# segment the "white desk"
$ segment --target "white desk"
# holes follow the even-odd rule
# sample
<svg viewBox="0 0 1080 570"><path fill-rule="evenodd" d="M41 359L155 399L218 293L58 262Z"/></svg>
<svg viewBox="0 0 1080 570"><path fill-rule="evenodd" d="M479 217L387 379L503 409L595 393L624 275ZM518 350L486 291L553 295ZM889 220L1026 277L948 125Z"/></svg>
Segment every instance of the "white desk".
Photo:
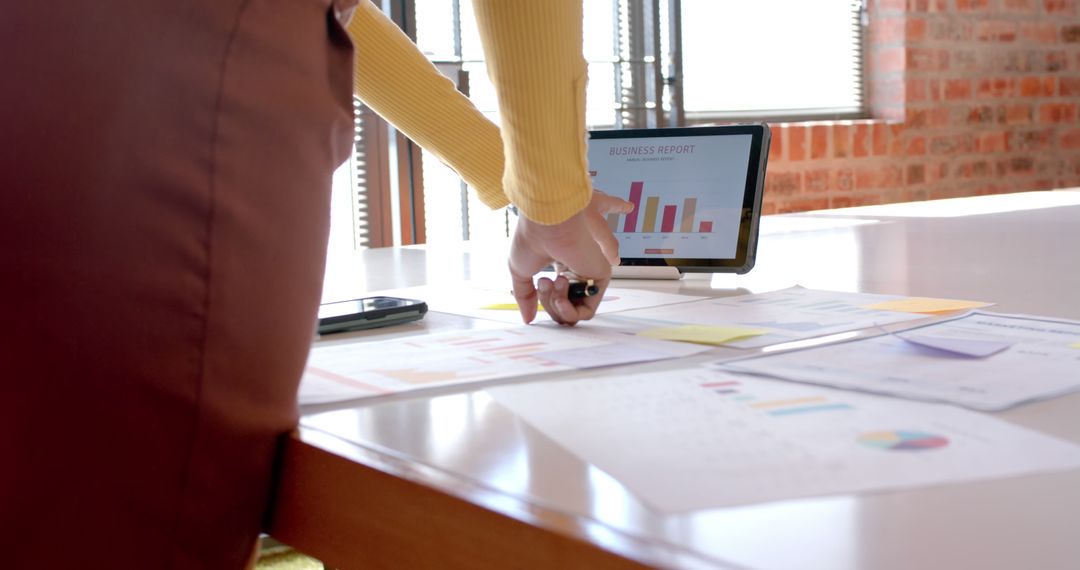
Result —
<svg viewBox="0 0 1080 570"><path fill-rule="evenodd" d="M659 566L697 568L1078 568L1080 560L1080 471L898 492L837 496L668 515L645 507L613 478L576 458L513 416L481 390L458 387L306 415L299 435L289 444L272 534L336 566L393 567L504 567L509 565L579 567ZM747 275L691 275L678 282L633 281L633 286L683 293L721 295L772 290L797 284L812 288L995 301L994 311L1080 318L1080 191L1068 190L841 210L764 218L757 267ZM501 247L472 246L468 251L410 248L363 251L363 268L344 271L327 284L328 298L342 298L372 290L417 285L439 280L506 279ZM997 413L1000 418L1080 443L1080 393ZM469 319L434 313L409 333L471 327Z"/></svg>

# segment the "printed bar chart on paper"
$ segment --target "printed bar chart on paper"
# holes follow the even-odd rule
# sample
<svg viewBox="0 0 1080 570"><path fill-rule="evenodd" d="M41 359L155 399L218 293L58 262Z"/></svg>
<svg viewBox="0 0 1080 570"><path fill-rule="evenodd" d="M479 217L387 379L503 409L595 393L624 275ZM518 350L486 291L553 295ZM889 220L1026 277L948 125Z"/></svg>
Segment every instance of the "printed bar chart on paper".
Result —
<svg viewBox="0 0 1080 570"><path fill-rule="evenodd" d="M570 330L564 327L536 325L487 330L472 330L378 341L360 340L356 342L318 345L312 349L300 387L300 404L309 405L396 393L428 387L508 378L576 369L676 358L703 352L707 347L650 339L631 337L604 329Z"/></svg>
<svg viewBox="0 0 1080 570"><path fill-rule="evenodd" d="M742 213L746 168L752 137L747 135L715 138L695 137L665 137L663 144L635 144L624 139L593 139L589 147L589 164L595 187L609 194L622 197L635 205L630 213L608 215L605 221L620 241L620 251L623 257L721 258L734 256Z"/></svg>
<svg viewBox="0 0 1080 570"><path fill-rule="evenodd" d="M841 493L870 492L972 481L1080 468L1080 446L1021 428L992 417L951 406L915 402L728 373L702 366L624 376L519 384L487 390L497 402L568 451L616 479L643 502L664 511L681 512Z"/></svg>

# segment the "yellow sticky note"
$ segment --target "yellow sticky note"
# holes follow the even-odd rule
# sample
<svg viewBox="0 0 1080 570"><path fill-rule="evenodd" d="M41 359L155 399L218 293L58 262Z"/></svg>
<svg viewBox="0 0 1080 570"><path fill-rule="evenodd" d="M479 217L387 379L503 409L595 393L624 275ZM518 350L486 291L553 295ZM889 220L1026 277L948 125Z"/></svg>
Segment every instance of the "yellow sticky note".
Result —
<svg viewBox="0 0 1080 570"><path fill-rule="evenodd" d="M1079 341L1069 345L1070 348L1080 349L1080 341Z"/></svg>
<svg viewBox="0 0 1080 570"><path fill-rule="evenodd" d="M916 313L925 313L929 314L972 309L989 306L991 303L975 301L918 297L909 297L863 306L867 309L882 310Z"/></svg>
<svg viewBox="0 0 1080 570"><path fill-rule="evenodd" d="M741 327L707 326L700 325L683 325L679 326L654 328L638 332L637 335L651 338L711 345L720 345L737 340L761 335L770 332L768 329Z"/></svg>
<svg viewBox="0 0 1080 570"><path fill-rule="evenodd" d="M514 303L496 303L480 307L481 309L492 310L510 310L517 311L519 308L518 304ZM538 310L543 311L544 309L542 305L538 305Z"/></svg>

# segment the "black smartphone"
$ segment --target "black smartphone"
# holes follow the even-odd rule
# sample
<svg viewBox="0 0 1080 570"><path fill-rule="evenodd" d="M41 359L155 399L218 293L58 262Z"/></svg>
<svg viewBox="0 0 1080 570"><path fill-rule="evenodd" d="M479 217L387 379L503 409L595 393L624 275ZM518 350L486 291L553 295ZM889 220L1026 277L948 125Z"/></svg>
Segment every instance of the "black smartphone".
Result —
<svg viewBox="0 0 1080 570"><path fill-rule="evenodd" d="M392 297L378 296L325 304L320 306L318 317L318 331L319 335L341 332L374 328L409 322L421 319L428 310L425 302L417 300Z"/></svg>

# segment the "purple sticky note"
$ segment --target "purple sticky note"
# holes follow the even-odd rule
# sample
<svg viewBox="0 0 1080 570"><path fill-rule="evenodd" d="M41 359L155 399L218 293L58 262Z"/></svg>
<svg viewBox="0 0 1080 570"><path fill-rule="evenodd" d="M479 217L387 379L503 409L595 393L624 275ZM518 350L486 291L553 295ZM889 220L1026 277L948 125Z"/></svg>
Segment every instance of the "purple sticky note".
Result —
<svg viewBox="0 0 1080 570"><path fill-rule="evenodd" d="M1014 344L1006 341L982 339L970 339L938 336L923 334L906 333L894 335L909 343L965 356L983 358L1005 350Z"/></svg>

